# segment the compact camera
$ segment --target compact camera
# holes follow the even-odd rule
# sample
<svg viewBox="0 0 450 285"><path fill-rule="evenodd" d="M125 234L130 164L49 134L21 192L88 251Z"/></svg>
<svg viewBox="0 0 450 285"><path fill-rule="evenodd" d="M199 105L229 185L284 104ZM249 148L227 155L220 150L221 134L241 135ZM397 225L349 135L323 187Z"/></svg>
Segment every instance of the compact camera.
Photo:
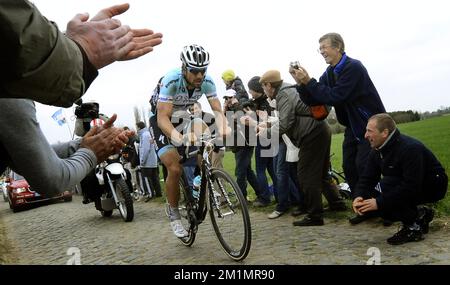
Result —
<svg viewBox="0 0 450 285"><path fill-rule="evenodd" d="M300 68L300 64L299 61L294 61L290 63L290 66L295 69L299 69Z"/></svg>

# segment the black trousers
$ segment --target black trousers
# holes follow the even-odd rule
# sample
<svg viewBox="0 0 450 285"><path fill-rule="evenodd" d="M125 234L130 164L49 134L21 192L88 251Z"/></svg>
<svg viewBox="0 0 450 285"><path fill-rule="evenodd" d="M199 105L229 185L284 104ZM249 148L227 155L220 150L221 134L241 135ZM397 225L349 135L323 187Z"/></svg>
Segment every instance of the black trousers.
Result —
<svg viewBox="0 0 450 285"><path fill-rule="evenodd" d="M321 219L323 216L322 194L324 187L327 187L328 181L328 171L331 137L331 132L327 124L323 124L315 129L302 140L299 153L299 161L297 166L299 187L304 194L304 203L309 217L313 219Z"/></svg>
<svg viewBox="0 0 450 285"><path fill-rule="evenodd" d="M141 168L141 173L142 181L141 185L146 193L151 194L152 197L157 196L157 197L161 196L161 188L159 182L159 173L158 168Z"/></svg>
<svg viewBox="0 0 450 285"><path fill-rule="evenodd" d="M361 141L359 143L348 128L345 133L342 147L343 153L343 168L346 179L352 191L355 189L360 176L363 172L371 149L370 144L367 140Z"/></svg>
<svg viewBox="0 0 450 285"><path fill-rule="evenodd" d="M436 200L430 200L430 193L440 193L447 191L448 177L444 173L438 176L434 175L432 179L427 179L422 188L414 197L402 199L402 201L385 201L388 206L379 210L380 216L384 219L392 221L400 221L404 224L409 225L413 224L418 218L418 211L417 206L426 203L438 201ZM394 190L402 181L401 177L390 177L388 176L381 179L380 183L382 194L375 189L371 190L370 196L374 198Z"/></svg>

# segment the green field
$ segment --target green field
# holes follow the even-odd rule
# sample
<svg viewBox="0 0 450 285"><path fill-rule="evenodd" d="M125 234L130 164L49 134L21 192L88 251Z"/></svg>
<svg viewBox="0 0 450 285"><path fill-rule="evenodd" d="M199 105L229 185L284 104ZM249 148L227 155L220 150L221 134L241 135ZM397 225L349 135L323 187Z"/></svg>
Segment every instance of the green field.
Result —
<svg viewBox="0 0 450 285"><path fill-rule="evenodd" d="M397 125L402 133L413 137L424 143L436 156L446 169L448 175L450 171L450 116L443 116L410 123L408 123ZM333 167L338 170L342 170L342 152L341 147L343 139L343 134L337 134L332 137L331 153L334 153L332 160ZM436 207L441 214L450 215L450 194L447 193L447 196L441 201L437 203ZM234 177L235 164L233 152L227 152L224 161L224 168ZM253 200L255 195L249 186L249 198ZM254 158L252 161L254 167Z"/></svg>

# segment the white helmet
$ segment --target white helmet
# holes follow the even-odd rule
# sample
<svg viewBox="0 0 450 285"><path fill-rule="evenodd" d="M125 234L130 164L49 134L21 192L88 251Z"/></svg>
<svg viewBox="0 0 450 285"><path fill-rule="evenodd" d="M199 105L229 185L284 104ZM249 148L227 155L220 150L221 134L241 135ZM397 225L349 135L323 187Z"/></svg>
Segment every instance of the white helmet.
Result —
<svg viewBox="0 0 450 285"><path fill-rule="evenodd" d="M187 67L198 68L207 68L209 64L209 53L201 46L195 44L191 44L193 45L185 46L183 49L180 56L181 60Z"/></svg>

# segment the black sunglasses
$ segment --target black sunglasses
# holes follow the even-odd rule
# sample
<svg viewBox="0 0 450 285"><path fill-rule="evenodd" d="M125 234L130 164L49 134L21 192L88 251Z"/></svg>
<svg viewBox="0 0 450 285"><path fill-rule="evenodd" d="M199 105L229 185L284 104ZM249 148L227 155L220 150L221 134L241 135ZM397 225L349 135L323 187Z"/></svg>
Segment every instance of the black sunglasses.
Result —
<svg viewBox="0 0 450 285"><path fill-rule="evenodd" d="M187 67L187 70L191 73L195 75L199 73L205 74L207 69L208 68L199 68Z"/></svg>

